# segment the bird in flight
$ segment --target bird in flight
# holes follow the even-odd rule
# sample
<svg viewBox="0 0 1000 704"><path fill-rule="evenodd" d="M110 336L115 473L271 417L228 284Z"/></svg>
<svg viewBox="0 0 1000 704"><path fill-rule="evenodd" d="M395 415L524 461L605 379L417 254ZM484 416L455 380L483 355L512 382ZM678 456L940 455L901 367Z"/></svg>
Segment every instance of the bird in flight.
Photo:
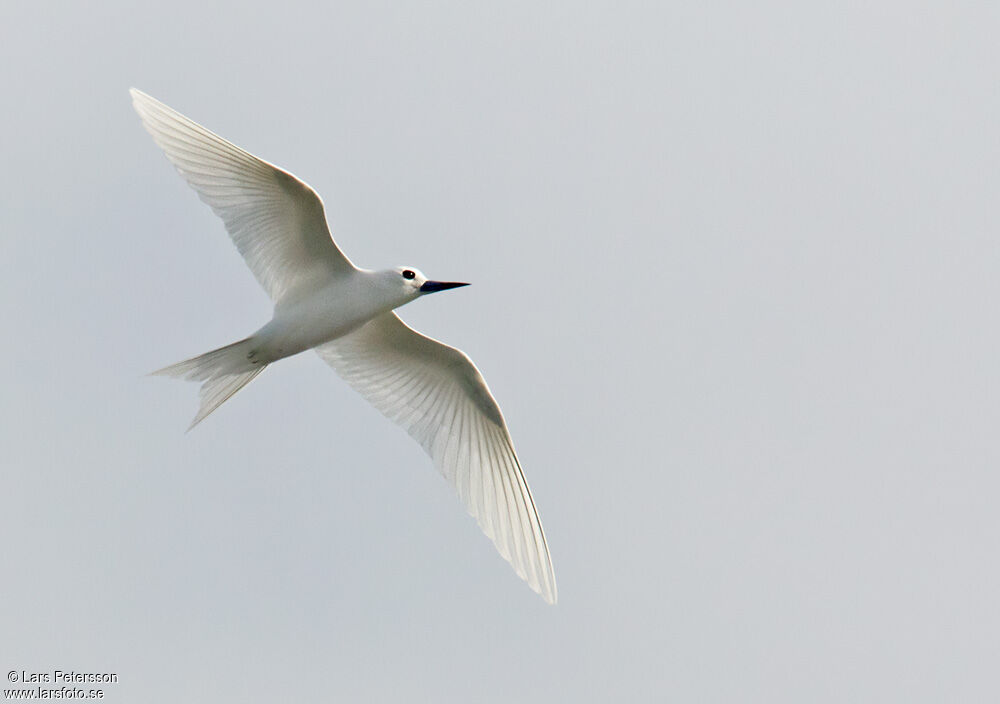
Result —
<svg viewBox="0 0 1000 704"><path fill-rule="evenodd" d="M413 266L371 271L355 266L334 242L327 224L322 201L311 187L286 171L250 154L137 89L131 89L132 102L143 124L184 179L218 215L249 268L274 302L272 319L247 338L153 373L200 382L200 407L190 427L194 427L272 363L311 349L385 416L402 426L429 454L438 470L455 488L464 505L520 577L548 602L555 604L557 593L551 558L538 513L518 459L503 415L477 367L463 352L411 329L395 314L395 309L428 294L460 287L467 284L430 280Z"/></svg>

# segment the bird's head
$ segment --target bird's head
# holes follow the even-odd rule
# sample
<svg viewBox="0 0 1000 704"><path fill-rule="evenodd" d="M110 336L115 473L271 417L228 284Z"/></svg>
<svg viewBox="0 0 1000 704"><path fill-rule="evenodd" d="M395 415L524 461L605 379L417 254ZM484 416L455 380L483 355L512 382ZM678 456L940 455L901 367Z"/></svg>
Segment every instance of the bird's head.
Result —
<svg viewBox="0 0 1000 704"><path fill-rule="evenodd" d="M383 280L390 286L396 289L408 300L430 293L451 289L468 285L467 283L455 282L446 282L430 280L421 272L413 267L400 266L393 269L380 272L383 276Z"/></svg>

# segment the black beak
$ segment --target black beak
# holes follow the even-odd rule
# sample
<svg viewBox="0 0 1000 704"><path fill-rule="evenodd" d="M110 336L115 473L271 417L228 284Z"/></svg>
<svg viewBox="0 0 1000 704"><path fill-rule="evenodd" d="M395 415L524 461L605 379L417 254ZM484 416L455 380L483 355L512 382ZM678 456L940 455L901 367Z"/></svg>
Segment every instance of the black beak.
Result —
<svg viewBox="0 0 1000 704"><path fill-rule="evenodd" d="M459 282L441 282L428 280L420 287L420 291L426 293L436 292L450 289L469 285L470 284Z"/></svg>

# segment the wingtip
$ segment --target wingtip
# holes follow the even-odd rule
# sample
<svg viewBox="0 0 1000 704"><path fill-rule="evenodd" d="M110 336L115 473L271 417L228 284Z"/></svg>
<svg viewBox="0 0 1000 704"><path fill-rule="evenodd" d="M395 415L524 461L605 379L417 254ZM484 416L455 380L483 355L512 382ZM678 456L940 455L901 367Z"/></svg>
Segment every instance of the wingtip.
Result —
<svg viewBox="0 0 1000 704"><path fill-rule="evenodd" d="M536 589L537 593L543 598L546 603L552 606L556 605L558 601L558 594L556 586L554 582L554 575L550 575L550 579L553 580L548 589L544 588Z"/></svg>
<svg viewBox="0 0 1000 704"><path fill-rule="evenodd" d="M550 569L546 575L538 575L539 579L532 579L523 574L515 568L515 572L524 580L528 587L542 598L549 605L555 606L558 601L558 591L553 571Z"/></svg>
<svg viewBox="0 0 1000 704"><path fill-rule="evenodd" d="M144 109L148 104L151 98L140 90L134 87L130 87L129 92L132 107L145 123L144 114Z"/></svg>
<svg viewBox="0 0 1000 704"><path fill-rule="evenodd" d="M154 98L141 90L134 87L130 87L129 92L132 102L133 107L138 111L143 110L148 110L153 108L160 103Z"/></svg>
<svg viewBox="0 0 1000 704"><path fill-rule="evenodd" d="M185 434L189 433L205 419L211 412L205 413L202 407L196 414L192 420L190 424L185 431Z"/></svg>

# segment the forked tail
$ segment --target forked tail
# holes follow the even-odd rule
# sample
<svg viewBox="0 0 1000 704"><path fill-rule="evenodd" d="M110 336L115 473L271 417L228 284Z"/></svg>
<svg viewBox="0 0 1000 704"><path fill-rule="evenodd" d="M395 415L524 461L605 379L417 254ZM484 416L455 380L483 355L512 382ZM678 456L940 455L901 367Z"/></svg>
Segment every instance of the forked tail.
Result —
<svg viewBox="0 0 1000 704"><path fill-rule="evenodd" d="M254 363L250 357L252 346L252 339L248 338L153 372L151 374L202 382L200 390L200 407L188 430L194 427L263 371L267 363Z"/></svg>

